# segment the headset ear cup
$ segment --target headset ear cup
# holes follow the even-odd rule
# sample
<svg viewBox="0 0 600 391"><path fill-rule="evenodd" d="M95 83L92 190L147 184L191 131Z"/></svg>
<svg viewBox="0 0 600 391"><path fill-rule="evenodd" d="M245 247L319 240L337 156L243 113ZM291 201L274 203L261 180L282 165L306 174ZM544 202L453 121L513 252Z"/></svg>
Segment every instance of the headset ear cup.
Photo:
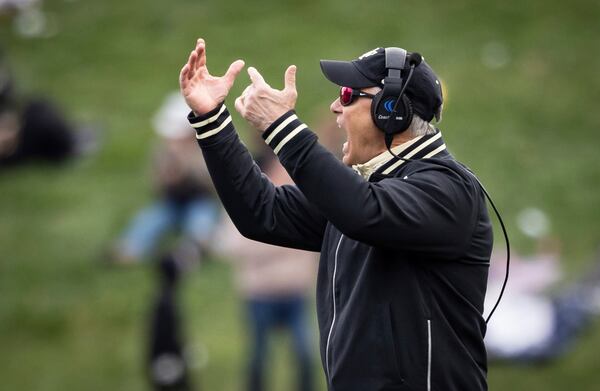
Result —
<svg viewBox="0 0 600 391"><path fill-rule="evenodd" d="M403 120L398 120L394 118L390 119L389 129L385 129L388 124L387 117L391 114L385 107L385 103L390 99L383 99L383 91L380 91L373 99L371 107L371 111L372 119L376 126L378 128L385 133L395 134L403 132L409 127L413 117L413 111L412 104L409 98L405 95L402 96L402 101L397 109L397 117L401 117Z"/></svg>

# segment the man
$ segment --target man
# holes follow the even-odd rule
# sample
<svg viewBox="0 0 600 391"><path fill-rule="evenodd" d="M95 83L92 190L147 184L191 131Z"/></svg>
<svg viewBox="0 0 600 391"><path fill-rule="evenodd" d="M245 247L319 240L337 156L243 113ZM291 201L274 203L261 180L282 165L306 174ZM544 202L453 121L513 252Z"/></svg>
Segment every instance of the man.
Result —
<svg viewBox="0 0 600 391"><path fill-rule="evenodd" d="M329 80L354 89L345 91L330 105L339 126L347 132L342 163L318 143L317 137L293 112L297 96L294 65L286 69L284 90L272 89L254 67L248 69L252 83L234 103L241 115L261 133L297 185L276 187L262 174L237 136L223 101L244 64L241 60L234 62L223 77L211 76L206 67L205 41L199 39L180 75L181 91L193 112L189 116L219 195L239 231L254 240L321 252L317 286L317 306L321 345L321 356L330 391L421 390L486 390L486 354L483 342L485 326L482 313L493 234L478 181L448 154L439 131L431 128L428 122L441 114L442 95L438 79L425 61L413 69L412 81L405 90L416 115L409 128L390 139L392 155L387 150L384 134L374 125L370 98L380 90L386 74L385 49L376 49L351 62L322 61L322 69ZM407 79L408 60L402 76Z"/></svg>

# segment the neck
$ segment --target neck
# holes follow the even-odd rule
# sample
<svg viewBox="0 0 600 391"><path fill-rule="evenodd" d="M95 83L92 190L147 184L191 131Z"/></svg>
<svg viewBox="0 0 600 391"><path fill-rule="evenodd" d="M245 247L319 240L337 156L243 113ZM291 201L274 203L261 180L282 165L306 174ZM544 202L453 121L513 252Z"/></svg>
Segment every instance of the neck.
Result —
<svg viewBox="0 0 600 391"><path fill-rule="evenodd" d="M409 132L406 131L399 134L395 135L392 141L391 148L400 145L413 139L417 137L412 136Z"/></svg>
<svg viewBox="0 0 600 391"><path fill-rule="evenodd" d="M391 149L397 146L405 143L415 138L416 138L409 134L409 132L402 132L402 133L395 135L392 141L390 148ZM376 156L388 150L386 148L384 139L382 137L380 147L379 145L378 152L373 156Z"/></svg>

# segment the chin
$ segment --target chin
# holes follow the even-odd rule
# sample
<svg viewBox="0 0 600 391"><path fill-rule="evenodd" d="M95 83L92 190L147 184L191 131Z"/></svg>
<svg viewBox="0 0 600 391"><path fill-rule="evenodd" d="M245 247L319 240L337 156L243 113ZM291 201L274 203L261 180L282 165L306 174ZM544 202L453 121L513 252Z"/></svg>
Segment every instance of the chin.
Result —
<svg viewBox="0 0 600 391"><path fill-rule="evenodd" d="M358 159L354 156L348 155L344 155L342 158L342 162L346 165L350 167L356 164L358 164L361 162L355 161Z"/></svg>

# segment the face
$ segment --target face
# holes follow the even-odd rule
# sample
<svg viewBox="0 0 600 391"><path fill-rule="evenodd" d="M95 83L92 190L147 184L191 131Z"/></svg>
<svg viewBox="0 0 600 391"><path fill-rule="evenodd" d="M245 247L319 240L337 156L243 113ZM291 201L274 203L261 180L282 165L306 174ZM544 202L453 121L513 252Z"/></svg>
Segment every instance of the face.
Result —
<svg viewBox="0 0 600 391"><path fill-rule="evenodd" d="M371 99L357 96L349 106L342 106L339 97L331 104L330 109L336 116L336 121L339 127L346 132L347 141L343 145L343 163L349 166L356 164L360 164L365 163L385 150L384 139L381 132L376 127L371 118ZM368 87L360 90L371 94L375 94L381 89L378 87Z"/></svg>

